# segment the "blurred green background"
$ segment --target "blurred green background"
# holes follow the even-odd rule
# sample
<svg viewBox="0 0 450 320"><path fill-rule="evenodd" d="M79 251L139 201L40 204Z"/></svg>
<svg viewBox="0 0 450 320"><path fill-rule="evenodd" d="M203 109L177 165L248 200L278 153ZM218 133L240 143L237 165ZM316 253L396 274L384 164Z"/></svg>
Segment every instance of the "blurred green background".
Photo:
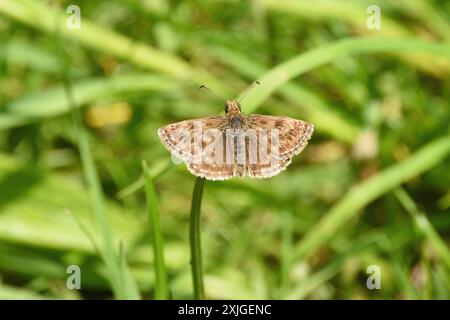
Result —
<svg viewBox="0 0 450 320"><path fill-rule="evenodd" d="M450 1L403 0L389 1L225 0L221 1L173 0L57 1L1 0L0 11L0 299L108 299L115 297L109 278L116 264L121 271L115 274L132 274L125 283L136 283L143 299L154 299L154 265L141 162L145 159L155 184L171 298L192 298L188 226L194 177L181 164L175 164L156 136L157 127L185 119L223 114L223 102L197 87L203 83L225 98L236 98L256 78L262 82L243 103L243 112L291 116L314 123L316 130L308 146L286 171L269 180L234 179L226 182L206 182L202 207L202 245L207 299L448 299L450 295L450 182L450 103ZM81 290L69 290L66 285L68 265L81 267ZM75 4L81 9L81 29L68 29L66 7ZM381 9L381 29L367 28L368 6L376 3ZM368 266L380 266L381 290L367 289ZM111 238L109 249L121 260L118 264L105 250L102 259L92 242Z"/></svg>

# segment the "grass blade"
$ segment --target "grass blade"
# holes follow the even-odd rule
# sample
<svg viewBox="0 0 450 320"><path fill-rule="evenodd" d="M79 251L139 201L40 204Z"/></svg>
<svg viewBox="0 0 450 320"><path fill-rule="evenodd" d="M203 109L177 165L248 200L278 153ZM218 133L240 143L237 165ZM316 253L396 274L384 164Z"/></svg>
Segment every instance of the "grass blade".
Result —
<svg viewBox="0 0 450 320"><path fill-rule="evenodd" d="M132 92L162 91L176 88L176 83L170 80L166 77L144 74L129 74L110 77L102 77L85 80L72 85L74 99L77 105L81 105L92 102L99 99ZM70 111L70 107L65 97L64 86L55 86L55 87L38 93L25 96L13 102L6 106L6 112L14 115L34 118L56 116Z"/></svg>
<svg viewBox="0 0 450 320"><path fill-rule="evenodd" d="M450 270L450 252L447 245L441 238L432 225L424 213L420 212L413 200L404 189L400 188L393 192L397 198L406 211L409 213L414 222L418 227L419 229L430 242L433 246L436 251L445 263Z"/></svg>
<svg viewBox="0 0 450 320"><path fill-rule="evenodd" d="M64 37L69 37L93 48L102 50L144 66L148 69L157 70L163 73L176 76L183 77L189 72L189 67L181 60L170 55L165 54L148 46L136 43L127 38L107 29L101 28L83 17L82 28L79 32L74 32L66 27L66 19L67 17L63 11L56 12L54 8L47 6L35 1L24 0L8 1L0 1L0 11L20 21L40 30L51 33L58 29Z"/></svg>
<svg viewBox="0 0 450 320"><path fill-rule="evenodd" d="M102 191L94 161L89 146L85 131L82 127L70 83L67 78L65 80L65 92L69 105L72 107L76 132L78 140L81 159L84 174L88 185L90 201L95 222L100 234L101 241L99 248L102 257L109 272L112 288L117 299L139 299L139 293L134 285L129 270L121 263L121 259L116 253L114 247L114 241L111 232L105 209Z"/></svg>
<svg viewBox="0 0 450 320"><path fill-rule="evenodd" d="M293 290L284 297L285 299L294 300L304 299L312 291L340 272L345 264L350 258L358 256L371 250L376 246L376 239L368 238L370 239L362 239L362 241L357 243L346 252L340 254L339 257L334 260L321 269L310 275Z"/></svg>
<svg viewBox="0 0 450 320"><path fill-rule="evenodd" d="M283 13L294 16L301 19L301 21L312 19L316 21L326 22L332 20L339 20L350 25L356 34L372 36L374 31L367 27L367 8L374 2L365 0L352 1L328 0L309 1L305 0L292 1L286 0L261 0L261 5L270 11ZM407 7L412 5L414 13L411 18L417 21L418 17L415 15L422 15L428 10L423 6L417 7L418 1L411 1L395 3L391 1L377 1L377 3L382 9L383 14L382 23L382 28L377 30L377 36L395 39L407 38L414 36L414 32L401 23L395 13L397 10L408 11ZM446 63L430 64L427 56L422 54L403 52L398 56L410 64L434 76L444 77L443 73L448 73L450 69L450 64ZM439 33L445 33L448 27L437 20L444 20L437 16L428 15L433 21L439 25ZM417 28L421 28L418 23Z"/></svg>
<svg viewBox="0 0 450 320"><path fill-rule="evenodd" d="M164 259L163 238L162 236L159 218L159 212L157 202L157 198L152 179L147 165L145 161L142 163L145 180L145 186L147 202L147 207L153 248L155 271L155 299L169 299L169 293L167 275Z"/></svg>
<svg viewBox="0 0 450 320"><path fill-rule="evenodd" d="M375 176L354 186L342 199L327 212L324 216L303 238L297 247L294 255L293 260L299 260L304 258L310 254L320 246L324 244L361 209L369 203L387 192L397 187L412 178L426 171L440 162L450 153L450 137L443 137L428 144L418 151L407 160L401 163L391 166Z"/></svg>
<svg viewBox="0 0 450 320"><path fill-rule="evenodd" d="M98 25L91 21L87 17L83 17L82 28L74 32L66 27L66 22L67 16L65 12L43 4L39 2L27 0L5 0L0 2L0 12L8 16L29 26L50 34L59 29L62 37L72 40L75 40L87 47L116 56L129 62L146 70L150 70L179 79L192 81L198 84L207 83L215 88L215 90L221 93L227 93L226 86L220 81L213 76L206 70L197 70L181 59L173 55L168 54L143 43L137 42L126 36Z"/></svg>
<svg viewBox="0 0 450 320"><path fill-rule="evenodd" d="M269 71L260 78L261 85L249 92L246 98L246 112L251 113L276 90L285 83L294 78L315 68L335 60L337 57L363 53L397 52L398 51L421 51L431 53L445 57L450 60L450 46L442 44L431 43L415 39L364 38L348 38L314 49L310 50L282 63Z"/></svg>
<svg viewBox="0 0 450 320"><path fill-rule="evenodd" d="M289 290L289 278L291 270L290 257L292 251L293 237L294 233L293 222L293 215L291 210L283 210L283 214L281 236L281 241L280 274L281 284L280 286L283 291Z"/></svg>
<svg viewBox="0 0 450 320"><path fill-rule="evenodd" d="M314 123L317 130L322 131L342 141L349 143L353 143L359 134L360 129L354 124L335 112L332 105L329 104L319 96L312 91L297 84L292 83L288 83L280 87L279 94L294 105L298 105L305 114L305 118ZM249 78L256 79L263 74L266 69L263 65L259 65L255 60L235 52L227 48L219 47L214 47L210 49L222 62L230 65L239 72ZM247 110L247 102L245 102L242 107Z"/></svg>
<svg viewBox="0 0 450 320"><path fill-rule="evenodd" d="M190 238L191 254L192 276L194 292L194 298L198 300L203 300L205 297L203 279L202 261L201 252L200 223L200 211L205 179L197 177L195 183L192 200L190 222Z"/></svg>

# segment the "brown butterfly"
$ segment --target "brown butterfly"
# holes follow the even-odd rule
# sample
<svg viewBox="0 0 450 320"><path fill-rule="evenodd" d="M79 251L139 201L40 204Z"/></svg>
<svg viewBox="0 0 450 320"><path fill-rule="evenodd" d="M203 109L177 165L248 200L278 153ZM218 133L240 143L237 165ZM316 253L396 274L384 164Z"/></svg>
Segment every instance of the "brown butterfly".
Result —
<svg viewBox="0 0 450 320"><path fill-rule="evenodd" d="M286 117L259 115L242 115L239 102L229 99L225 104L225 116L215 116L182 121L158 129L159 138L168 150L175 156L185 162L189 171L196 176L205 178L209 180L225 180L235 177L268 178L276 175L285 169L291 162L293 156L298 154L305 148L314 130L314 126L307 122Z"/></svg>

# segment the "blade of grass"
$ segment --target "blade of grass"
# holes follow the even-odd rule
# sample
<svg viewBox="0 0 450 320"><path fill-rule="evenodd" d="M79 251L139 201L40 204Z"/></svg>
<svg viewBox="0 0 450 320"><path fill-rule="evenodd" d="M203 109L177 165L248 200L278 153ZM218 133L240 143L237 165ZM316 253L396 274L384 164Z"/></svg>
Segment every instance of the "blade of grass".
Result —
<svg viewBox="0 0 450 320"><path fill-rule="evenodd" d="M419 295L416 288L411 281L410 275L410 271L406 265L405 258L401 254L401 252L395 252L388 257L391 262L391 267L394 277L393 276L394 281L399 289L400 292L402 292L407 300L415 300L419 299Z"/></svg>
<svg viewBox="0 0 450 320"><path fill-rule="evenodd" d="M176 56L165 53L143 43L139 43L128 37L98 25L92 22L86 17L82 16L82 25L81 29L75 31L67 28L66 23L67 15L65 11L59 10L39 2L27 0L4 0L0 2L0 12L8 16L29 26L50 34L59 29L62 37L77 41L85 46L116 56L144 69L153 71L155 70L163 74L168 75L177 79L188 80L200 84L207 83L214 88L218 93L225 95L228 90L225 84L217 79L206 70L198 70Z"/></svg>
<svg viewBox="0 0 450 320"><path fill-rule="evenodd" d="M136 283L132 277L130 268L129 267L127 261L125 249L122 240L119 243L119 253L118 253L120 273L119 274L121 278L121 284L122 282L124 292L127 294L125 299L131 299L135 300L140 299L139 289Z"/></svg>
<svg viewBox="0 0 450 320"><path fill-rule="evenodd" d="M42 72L59 74L58 73L60 69L59 66L60 61L51 53L41 48L22 41L14 40L0 44L0 61L3 60L8 61L8 63L22 64L27 66L34 70Z"/></svg>
<svg viewBox="0 0 450 320"><path fill-rule="evenodd" d="M126 289L132 287L131 285L125 286L123 279L127 282L132 280L128 272L126 272L122 266L114 249L113 240L106 214L103 201L103 197L94 161L91 154L86 135L80 124L80 120L78 115L74 115L77 137L85 178L89 187L89 195L93 213L96 224L100 232L101 238L101 244L99 247L111 278L111 282L116 298L121 299L138 299L140 294ZM75 102L71 93L70 84L66 81L66 92L69 105L75 106ZM121 276L125 271L127 276ZM76 113L74 106L74 113Z"/></svg>
<svg viewBox="0 0 450 320"><path fill-rule="evenodd" d="M73 85L73 92L74 98L78 105L94 102L99 99L131 92L140 92L149 90L156 91L172 90L176 87L176 83L164 77L142 74L130 74L117 76L110 78L101 78L85 80ZM64 86L57 86L42 92L27 95L18 99L7 105L3 112L0 112L0 129L7 129L18 126L44 118L56 116L68 112L70 108L65 97Z"/></svg>
<svg viewBox="0 0 450 320"><path fill-rule="evenodd" d="M0 299L3 300L35 300L52 299L51 297L47 296L41 295L31 290L26 289L22 288L19 288L4 284L0 281Z"/></svg>
<svg viewBox="0 0 450 320"><path fill-rule="evenodd" d="M284 210L283 213L282 225L281 236L282 241L281 244L281 261L280 265L281 279L281 289L284 291L288 290L289 286L290 267L291 267L290 261L290 257L292 252L292 248L294 231L293 224L293 214L291 210Z"/></svg>
<svg viewBox="0 0 450 320"><path fill-rule="evenodd" d="M298 105L305 114L306 119L315 124L317 130L325 132L338 139L349 143L353 143L358 135L360 129L354 124L348 121L343 117L335 112L332 106L308 89L297 84L292 83L288 83L280 87L280 95L293 104ZM247 77L255 79L262 75L266 69L263 65L259 65L256 61L227 48L219 47L210 47L209 51L219 58L222 62L226 63ZM242 105L246 109L246 102Z"/></svg>
<svg viewBox="0 0 450 320"><path fill-rule="evenodd" d="M114 243L106 213L102 191L94 161L90 150L89 145L85 131L81 124L81 118L73 92L70 80L66 72L69 61L64 59L65 63L62 67L61 74L64 86L64 91L68 104L71 109L82 163L84 175L88 185L90 201L95 222L100 234L101 241L99 248L102 253L102 257L108 270L115 297L118 299L139 299L139 292L133 281L127 265L121 262L121 257L118 256L114 248ZM56 43L64 56L65 53L59 35L56 29Z"/></svg>
<svg viewBox="0 0 450 320"><path fill-rule="evenodd" d="M382 171L378 174L352 187L346 195L326 213L320 221L309 231L305 235L296 248L292 261L304 259L316 249L327 242L342 227L363 208L372 201L389 191L395 188L414 177L426 171L440 162L450 153L450 137L442 137L431 142L422 148L405 161L394 165Z"/></svg>
<svg viewBox="0 0 450 320"><path fill-rule="evenodd" d="M157 198L152 179L146 161L143 161L142 164L145 181L145 187L147 202L147 209L149 218L150 230L152 240L153 248L155 272L155 299L169 299L169 292L167 280L167 272L165 267L164 256L163 239L160 226L158 205L157 204Z"/></svg>
<svg viewBox="0 0 450 320"><path fill-rule="evenodd" d="M13 18L40 30L51 33L58 29L60 30L62 36L71 38L80 42L93 48L102 50L139 64L153 70L157 70L163 73L181 77L185 77L189 72L189 66L181 60L150 47L136 43L124 36L119 35L112 31L100 27L89 21L86 17L82 16L82 27L79 31L74 31L66 27L67 14L63 11L43 4L38 2L26 0L18 0L12 1L6 0L0 2L0 11Z"/></svg>
<svg viewBox="0 0 450 320"><path fill-rule="evenodd" d="M124 274L129 272L128 267L126 264L126 259L124 253L122 240L119 245L119 260L121 271L121 281L126 287L124 291L133 292L137 292L137 287L133 281L127 281L126 277L123 276ZM104 255L100 249L93 235L86 226L77 215L73 214L70 210L66 209L67 213L73 216L81 230L89 239L96 251L99 256L104 257Z"/></svg>
<svg viewBox="0 0 450 320"><path fill-rule="evenodd" d="M434 228L424 213L420 212L412 198L409 195L403 188L400 188L394 191L394 193L397 198L406 211L407 211L412 219L419 229L423 234L430 242L443 261L444 261L446 265L450 270L450 252L446 244L439 235Z"/></svg>
<svg viewBox="0 0 450 320"><path fill-rule="evenodd" d="M170 165L172 164L171 160L163 159L153 160L152 166L148 170L147 172L152 180L157 179L160 175L164 174L167 170L170 170ZM139 190L145 186L145 177L141 175L138 179L123 189L119 191L116 195L118 199L122 199L131 195Z"/></svg>
<svg viewBox="0 0 450 320"><path fill-rule="evenodd" d="M309 1L305 0L292 1L285 0L261 0L261 5L270 11L281 12L297 17L301 17L302 21L311 19L321 21L340 20L351 25L354 32L359 34L372 36L374 31L367 27L367 8L374 3L366 0L352 1L330 0ZM399 11L405 11L406 4L400 3L395 4L391 1L377 1L377 3L382 9L382 27L377 30L377 35L383 37L397 39L417 36L411 30L412 23L408 29L397 19L392 17L395 13L394 5L400 7ZM415 67L434 76L443 77L450 71L450 64L444 63L429 64L429 57L423 54L402 52L399 56ZM415 25L416 29L420 29L421 25ZM416 1L406 1L409 3L416 3ZM426 11L418 9L418 11Z"/></svg>
<svg viewBox="0 0 450 320"><path fill-rule="evenodd" d="M395 52L404 51L418 51L436 54L446 58L450 60L450 46L446 45L427 42L415 39L394 39L373 37L371 38L348 38L310 50L276 66L270 70L258 79L261 84L253 90L249 92L246 98L246 112L251 113L276 90L285 83L294 78L315 68L335 60L339 57L355 54L368 53ZM243 92L239 97L238 100L243 96Z"/></svg>
<svg viewBox="0 0 450 320"><path fill-rule="evenodd" d="M96 240L94 236L83 222L78 215L74 214L73 213L73 212L68 209L65 209L65 213L73 217L80 229L85 235L87 237L94 248L97 254L102 255L101 249L100 251Z"/></svg>
<svg viewBox="0 0 450 320"><path fill-rule="evenodd" d="M192 199L190 221L190 240L191 254L192 276L194 292L194 298L197 300L203 300L205 297L204 291L203 276L202 264L201 249L200 226L200 211L205 179L197 177L195 183Z"/></svg>
<svg viewBox="0 0 450 320"><path fill-rule="evenodd" d="M124 292L138 292L138 289L134 281L130 281L126 278L130 277L128 266L126 264L126 259L123 248L123 244L124 243L120 242L119 251L119 262L121 270L121 282L124 284L125 288ZM83 233L87 236L94 247L99 256L104 257L104 255L100 249L93 235L84 224L78 216L74 214L68 209L65 211L73 216ZM125 276L123 275L128 274ZM138 295L139 297L139 292Z"/></svg>
<svg viewBox="0 0 450 320"><path fill-rule="evenodd" d="M0 152L0 242L16 243L25 246L32 246L54 250L82 252L88 254L95 252L94 248L87 237L85 237L73 220L70 215L60 214L67 208L76 213L76 217L79 217L93 234L95 225L92 216L87 190L77 181L61 172L49 172L46 166L24 165L17 157ZM131 216L129 211L124 210L111 201L106 201L108 219L111 223L112 233L127 243L134 243L143 233L142 222L137 218Z"/></svg>
<svg viewBox="0 0 450 320"><path fill-rule="evenodd" d="M337 19L347 22L353 25L359 33L370 33L371 30L367 28L366 22L368 17L366 9L373 3L365 0L353 1L329 0L319 0L315 1L301 0L296 1L282 0L260 0L261 6L268 10L298 16L304 19L320 21L326 20ZM387 14L383 14L382 24L382 28L377 31L384 36L404 36L411 33L397 22L389 17ZM387 8L393 6L387 1L378 1L379 5L384 9L383 13L389 9Z"/></svg>
<svg viewBox="0 0 450 320"><path fill-rule="evenodd" d="M312 291L327 281L340 272L345 264L350 258L358 256L375 248L378 238L371 237L364 239L360 242L356 242L355 245L350 248L346 252L342 253L334 260L321 269L310 275L293 290L282 298L292 300L304 299Z"/></svg>
<svg viewBox="0 0 450 320"><path fill-rule="evenodd" d="M450 42L450 25L448 20L443 13L445 12L444 10L439 12L432 5L429 1L425 0L419 0L417 1L403 1L394 4L400 7L411 15L415 18L422 20L425 25L431 30L440 35L445 41Z"/></svg>

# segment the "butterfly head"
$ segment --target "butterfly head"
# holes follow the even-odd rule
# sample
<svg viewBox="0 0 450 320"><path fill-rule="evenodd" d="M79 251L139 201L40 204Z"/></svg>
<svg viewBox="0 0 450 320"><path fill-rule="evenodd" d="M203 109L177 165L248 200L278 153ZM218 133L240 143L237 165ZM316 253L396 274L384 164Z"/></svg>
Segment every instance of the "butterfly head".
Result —
<svg viewBox="0 0 450 320"><path fill-rule="evenodd" d="M241 108L239 102L238 102L234 100L227 100L225 104L225 113L228 115L236 114L236 115L241 113Z"/></svg>

